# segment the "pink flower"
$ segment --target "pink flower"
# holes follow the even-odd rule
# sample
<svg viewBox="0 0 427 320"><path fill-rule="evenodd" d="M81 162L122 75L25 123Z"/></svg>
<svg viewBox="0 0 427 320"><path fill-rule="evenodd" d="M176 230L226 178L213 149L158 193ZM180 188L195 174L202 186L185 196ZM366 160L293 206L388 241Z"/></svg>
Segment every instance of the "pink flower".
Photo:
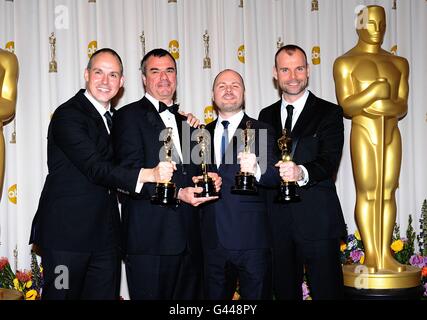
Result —
<svg viewBox="0 0 427 320"><path fill-rule="evenodd" d="M350 256L354 263L355 262L359 262L362 257L364 254L362 250L355 250L350 253Z"/></svg>
<svg viewBox="0 0 427 320"><path fill-rule="evenodd" d="M303 296L303 300L307 300L310 296L310 292L307 284L305 281L302 284Z"/></svg>
<svg viewBox="0 0 427 320"><path fill-rule="evenodd" d="M412 266L415 266L419 268L423 268L426 264L427 261L426 261L425 257L424 257L420 255L414 255L410 257L409 262Z"/></svg>

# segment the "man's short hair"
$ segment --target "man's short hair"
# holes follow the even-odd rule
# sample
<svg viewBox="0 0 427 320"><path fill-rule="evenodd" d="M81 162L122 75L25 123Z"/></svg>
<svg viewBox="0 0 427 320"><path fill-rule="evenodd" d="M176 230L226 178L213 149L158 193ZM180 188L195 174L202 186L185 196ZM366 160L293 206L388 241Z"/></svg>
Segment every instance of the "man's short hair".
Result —
<svg viewBox="0 0 427 320"><path fill-rule="evenodd" d="M292 55L298 50L302 52L304 56L306 64L306 65L308 64L307 57L307 56L304 50L300 47L296 45L292 44L289 44L282 47L276 52L275 59L275 66L277 69L277 58L279 54L283 51L285 51L288 55Z"/></svg>
<svg viewBox="0 0 427 320"><path fill-rule="evenodd" d="M117 52L110 48L103 48L98 50L94 53L93 53L88 62L87 66L87 70L89 70L92 68L92 64L95 57L100 54L103 53L108 53L116 57L119 62L120 66L120 74L123 75L123 65L121 57L119 56Z"/></svg>
<svg viewBox="0 0 427 320"><path fill-rule="evenodd" d="M147 53L143 58L141 62L141 71L144 76L146 75L146 67L147 61L151 56L160 57L168 56L173 60L175 67L175 71L177 68L175 59L170 52L164 49L160 48L156 48Z"/></svg>

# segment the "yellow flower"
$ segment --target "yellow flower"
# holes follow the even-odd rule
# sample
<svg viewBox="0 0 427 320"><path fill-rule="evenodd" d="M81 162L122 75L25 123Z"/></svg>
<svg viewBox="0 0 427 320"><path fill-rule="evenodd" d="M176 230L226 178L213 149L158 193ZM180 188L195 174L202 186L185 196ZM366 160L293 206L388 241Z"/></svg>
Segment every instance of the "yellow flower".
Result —
<svg viewBox="0 0 427 320"><path fill-rule="evenodd" d="M340 248L341 252L344 252L346 250L347 246L348 245L344 242L341 242Z"/></svg>
<svg viewBox="0 0 427 320"><path fill-rule="evenodd" d="M25 300L35 300L37 297L37 291L33 289L26 292L25 296Z"/></svg>
<svg viewBox="0 0 427 320"><path fill-rule="evenodd" d="M360 241L361 239L361 238L360 234L358 230L356 230L354 234L355 238Z"/></svg>
<svg viewBox="0 0 427 320"><path fill-rule="evenodd" d="M360 264L364 264L365 257L366 256L362 255L359 261Z"/></svg>
<svg viewBox="0 0 427 320"><path fill-rule="evenodd" d="M22 292L22 289L19 283L19 280L16 278L15 277L13 281L14 287L15 289L21 292Z"/></svg>
<svg viewBox="0 0 427 320"><path fill-rule="evenodd" d="M32 281L31 280L27 282L26 281L25 287L29 289L30 288L32 287Z"/></svg>
<svg viewBox="0 0 427 320"><path fill-rule="evenodd" d="M391 245L391 249L396 253L402 250L404 246L404 244L402 240L399 239L394 241L393 242Z"/></svg>

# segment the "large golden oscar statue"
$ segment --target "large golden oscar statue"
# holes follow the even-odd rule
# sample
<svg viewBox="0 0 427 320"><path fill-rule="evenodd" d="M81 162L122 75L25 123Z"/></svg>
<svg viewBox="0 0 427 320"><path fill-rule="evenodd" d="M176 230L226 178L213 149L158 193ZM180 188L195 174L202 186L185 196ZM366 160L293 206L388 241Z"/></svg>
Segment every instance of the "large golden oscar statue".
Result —
<svg viewBox="0 0 427 320"><path fill-rule="evenodd" d="M399 263L393 258L390 247L396 215L395 192L398 186L402 155L401 138L397 123L407 112L409 66L406 59L392 54L381 48L386 28L386 20L384 8L376 5L366 7L358 14L358 21L362 23L357 27L358 41L357 45L336 60L333 68L337 98L344 111L345 116L352 119L352 125L350 142L353 170L356 188L356 199L355 216L365 249L365 264L361 266L344 266L344 281L346 286L355 288L372 289L415 288L421 283L419 270Z"/></svg>
<svg viewBox="0 0 427 320"><path fill-rule="evenodd" d="M0 49L0 201L1 199L5 167L5 140L3 134L3 126L7 124L13 118L15 114L17 91L18 67L18 62L15 55L7 51Z"/></svg>

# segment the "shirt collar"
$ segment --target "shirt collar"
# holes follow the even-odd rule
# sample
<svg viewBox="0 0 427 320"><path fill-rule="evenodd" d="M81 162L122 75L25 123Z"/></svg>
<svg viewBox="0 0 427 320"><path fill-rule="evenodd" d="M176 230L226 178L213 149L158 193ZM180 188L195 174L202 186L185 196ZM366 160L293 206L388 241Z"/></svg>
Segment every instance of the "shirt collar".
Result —
<svg viewBox="0 0 427 320"><path fill-rule="evenodd" d="M158 100L152 96L148 93L145 93L145 97L153 104L157 111L158 113L159 111L159 100ZM168 106L170 106L169 104ZM172 103L173 105L173 102Z"/></svg>
<svg viewBox="0 0 427 320"><path fill-rule="evenodd" d="M109 103L106 109L101 103L100 103L90 94L88 90L85 90L84 94L86 97L92 104L96 109L101 116L104 116L105 112L109 110L111 114L110 108L111 110L111 104Z"/></svg>
<svg viewBox="0 0 427 320"><path fill-rule="evenodd" d="M294 110L298 112L301 112L305 105L309 95L309 90L305 90L304 94L302 96L292 103L288 103L282 96L282 107L285 109L287 105L291 105L294 106Z"/></svg>
<svg viewBox="0 0 427 320"><path fill-rule="evenodd" d="M227 119L222 118L221 115L218 115L218 120L217 125L221 125L222 128L222 126L221 122L225 120L229 121L229 128L230 128L237 129L244 116L244 112L245 111L241 110L240 111L229 118Z"/></svg>

